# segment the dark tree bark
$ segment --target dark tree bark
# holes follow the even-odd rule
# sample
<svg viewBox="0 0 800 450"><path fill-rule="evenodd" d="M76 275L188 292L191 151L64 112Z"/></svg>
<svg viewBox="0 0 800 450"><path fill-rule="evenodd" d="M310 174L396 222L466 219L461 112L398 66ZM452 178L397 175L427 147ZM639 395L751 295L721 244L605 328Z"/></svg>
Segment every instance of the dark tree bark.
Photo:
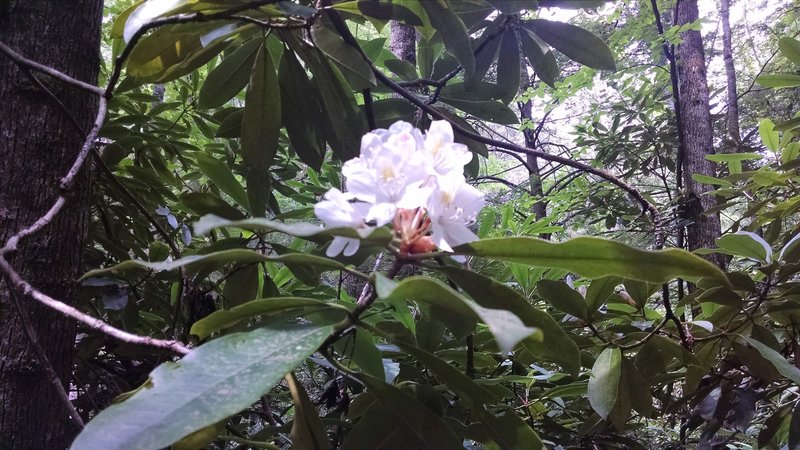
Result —
<svg viewBox="0 0 800 450"><path fill-rule="evenodd" d="M689 251L704 247L716 247L715 241L720 235L720 220L718 214L702 214L717 205L716 197L708 194L712 187L693 181L692 174L714 175L714 165L704 157L713 153L713 133L709 107L709 99L703 43L700 31L692 30L681 34L682 42L677 48L676 55L678 69L680 109L683 131L685 156L683 173L685 190L685 213L689 223L687 230L687 242ZM681 0L678 4L676 15L678 26L696 21L698 17L697 0ZM709 255L709 259L721 266L725 260L717 255Z"/></svg>
<svg viewBox="0 0 800 450"><path fill-rule="evenodd" d="M416 65L416 40L417 36L415 27L396 21L390 21L390 43L389 47L391 52L400 60L404 60Z"/></svg>
<svg viewBox="0 0 800 450"><path fill-rule="evenodd" d="M533 205L532 210L537 221L547 217L547 205L544 199L544 194L538 158L533 155L526 155L526 167L529 177L530 189L531 195L538 199ZM528 128L523 131L526 148L536 149L538 145L538 136L546 119L546 115L535 130ZM532 100L518 103L521 119L532 121ZM524 58L521 58L521 80L520 87L521 91L524 91L531 85ZM550 239L550 234L544 234L539 237L546 239Z"/></svg>
<svg viewBox="0 0 800 450"><path fill-rule="evenodd" d="M720 12L723 34L722 38L723 42L723 59L726 73L727 89L726 93L727 99L726 124L727 126L727 138L732 142L726 147L733 151L737 151L741 143L739 120L738 101L736 83L736 73L732 53L731 33L729 16L730 4L730 0L721 0Z"/></svg>
<svg viewBox="0 0 800 450"><path fill-rule="evenodd" d="M66 114L30 81L7 56L0 53L0 244L20 229L33 223L48 210L59 194L59 181L68 171L84 140ZM77 431L70 420L60 397L55 393L41 361L36 358L12 301L13 295L27 311L40 344L60 379L68 389L75 332L74 322L12 291L4 278L0 278L0 447L18 450L67 448ZM70 2L39 0L10 0L0 4L0 40L21 54L91 84L96 83L99 67L99 52L102 0L77 0ZM22 241L10 261L22 276L43 292L66 302L74 302L77 285L75 281L82 270L82 253L85 241L88 208L89 178L84 169L67 198L68 204L53 222L36 234ZM97 97L39 75L39 79L60 99L87 132L97 110Z"/></svg>

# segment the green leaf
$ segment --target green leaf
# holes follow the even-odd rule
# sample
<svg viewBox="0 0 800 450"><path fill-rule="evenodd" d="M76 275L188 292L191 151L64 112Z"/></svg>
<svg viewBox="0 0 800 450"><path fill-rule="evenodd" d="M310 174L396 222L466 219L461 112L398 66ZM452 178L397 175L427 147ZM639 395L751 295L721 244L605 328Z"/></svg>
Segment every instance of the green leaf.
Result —
<svg viewBox="0 0 800 450"><path fill-rule="evenodd" d="M408 81L414 80L418 78L416 71L416 67L408 61L397 59L389 59L384 62L385 67L397 75L402 79Z"/></svg>
<svg viewBox="0 0 800 450"><path fill-rule="evenodd" d="M780 137L778 132L774 131L775 125L771 120L767 119L762 119L759 123L759 134L765 146L770 150L774 152L779 148Z"/></svg>
<svg viewBox="0 0 800 450"><path fill-rule="evenodd" d="M782 37L779 41L779 47L780 51L784 56L795 64L800 66L800 42L796 39L789 37Z"/></svg>
<svg viewBox="0 0 800 450"><path fill-rule="evenodd" d="M223 120L216 132L216 137L227 138L239 138L241 135L241 126L243 115L243 108L235 111L226 116Z"/></svg>
<svg viewBox="0 0 800 450"><path fill-rule="evenodd" d="M195 156L200 170L221 190L226 193L240 206L249 210L249 203L247 195L240 182L236 179L228 165L222 161L206 153L198 152Z"/></svg>
<svg viewBox="0 0 800 450"><path fill-rule="evenodd" d="M771 262L773 252L771 246L760 236L754 233L745 231L737 231L739 232L727 234L717 239L716 242L719 247L735 255L742 256L767 263Z"/></svg>
<svg viewBox="0 0 800 450"><path fill-rule="evenodd" d="M194 52L203 48L199 39L200 35L209 32L219 26L215 24L204 24L191 27L176 25L160 27L141 39L131 52L126 63L127 74L143 81L152 81L163 75L168 68L179 64L190 56Z"/></svg>
<svg viewBox="0 0 800 450"><path fill-rule="evenodd" d="M769 448L769 443L783 425L787 416L792 411L792 404L788 404L774 410L776 411L766 419L762 428L758 435L758 448Z"/></svg>
<svg viewBox="0 0 800 450"><path fill-rule="evenodd" d="M361 373L358 378L364 383L382 407L383 412L390 416L392 426L404 439L406 448L440 450L463 450L461 439L452 431L442 419L407 393L380 380Z"/></svg>
<svg viewBox="0 0 800 450"><path fill-rule="evenodd" d="M157 272L175 270L181 267L186 267L191 273L200 268L208 270L213 270L230 263L256 263L269 261L283 263L289 265L302 267L307 270L316 268L328 270L342 270L346 267L341 263L335 260L320 256L302 253L291 253L279 256L269 255L264 255L255 250L242 248L235 248L198 255L189 255L173 261L150 262L139 260L127 260L113 266L87 272L83 277L88 278L100 276L112 276L130 271L136 271L140 272L149 270ZM301 277L296 272L296 276Z"/></svg>
<svg viewBox="0 0 800 450"><path fill-rule="evenodd" d="M582 397L586 396L588 388L588 383L584 381L576 382L550 389L544 392L543 397L548 398L567 398Z"/></svg>
<svg viewBox="0 0 800 450"><path fill-rule="evenodd" d="M313 38L316 45L323 53L349 71L365 84L363 88L376 86L376 79L369 66L355 49L344 41L338 34L328 29L320 23L316 23L311 29Z"/></svg>
<svg viewBox="0 0 800 450"><path fill-rule="evenodd" d="M150 375L149 381L126 400L109 406L90 421L71 446L72 450L117 449L156 449L166 447L187 435L226 418L246 408L270 390L284 376L318 348L332 331L332 327L297 326L277 329L263 328L244 333L236 333L219 338L197 348L176 363L168 362L157 367Z"/></svg>
<svg viewBox="0 0 800 450"><path fill-rule="evenodd" d="M484 275L468 270L450 266L443 266L436 268L445 273L449 279L455 283L483 307L493 307L509 311L519 317L526 326L542 329L543 339L539 341L532 339L527 339L522 342L527 350L536 357L560 364L565 371L576 377L580 367L580 353L577 345L549 314L532 306L522 294L508 286Z"/></svg>
<svg viewBox="0 0 800 450"><path fill-rule="evenodd" d="M768 346L752 338L744 336L740 336L745 341L753 347L767 360L774 366L781 375L790 380L796 384L800 385L800 370L791 363L779 353Z"/></svg>
<svg viewBox="0 0 800 450"><path fill-rule="evenodd" d="M369 228L357 229L346 227L326 229L314 224L299 222L289 224L270 220L263 218L254 218L238 220L230 220L212 214L201 217L194 225L195 233L199 235L207 234L214 229L222 227L231 227L257 231L278 231L295 237L320 239L332 236L341 236L359 239L382 247L392 241L392 233L386 228L367 229Z"/></svg>
<svg viewBox="0 0 800 450"><path fill-rule="evenodd" d="M734 185L730 181L702 174L692 173L691 176L694 181L704 184L713 185L717 185L725 187L731 187Z"/></svg>
<svg viewBox="0 0 800 450"><path fill-rule="evenodd" d="M324 134L315 124L323 122L322 109L318 97L314 91L314 87L310 82L307 74L297 59L294 52L288 50L283 52L279 69L279 82L281 89L282 116L289 139L295 152L302 161L319 172L325 155Z"/></svg>
<svg viewBox="0 0 800 450"><path fill-rule="evenodd" d="M235 269L226 279L222 294L225 307L228 308L248 302L258 297L259 285L259 267L255 264L250 264L243 267Z"/></svg>
<svg viewBox="0 0 800 450"><path fill-rule="evenodd" d="M541 280L537 282L537 291L543 297L554 307L561 311L586 321L590 320L586 303L579 292L562 281L546 280Z"/></svg>
<svg viewBox="0 0 800 450"><path fill-rule="evenodd" d="M225 310L218 310L194 323L191 328L190 334L197 336L200 340L204 340L213 333L232 326L246 319L262 315L266 315L298 310L298 315L304 311L339 310L346 314L348 310L342 306L317 300L297 297L276 297L272 298L254 300Z"/></svg>
<svg viewBox="0 0 800 450"><path fill-rule="evenodd" d="M441 90L441 96L449 98L464 101L481 101L496 100L502 97L506 94L506 90L501 85L480 81L475 81L469 84L459 82L449 84Z"/></svg>
<svg viewBox="0 0 800 450"><path fill-rule="evenodd" d="M413 11L401 5L388 2L372 1L357 1L358 8L363 14L381 20L395 20L403 22L407 25L414 26L422 26L423 22Z"/></svg>
<svg viewBox="0 0 800 450"><path fill-rule="evenodd" d="M800 117L795 117L789 120L778 124L774 127L774 131L778 131L780 132L794 130L800 126Z"/></svg>
<svg viewBox="0 0 800 450"><path fill-rule="evenodd" d="M476 413L484 405L491 405L499 400L497 396L465 375L455 367L432 354L399 339L392 339L393 342L402 350L415 358L434 374L434 375L460 398L464 399L470 406L476 408ZM385 339L390 337L387 334L381 333ZM378 333L379 331L369 326Z"/></svg>
<svg viewBox="0 0 800 450"><path fill-rule="evenodd" d="M500 124L514 124L518 123L518 117L510 108L499 101L478 101L454 98L442 95L440 100L477 118Z"/></svg>
<svg viewBox="0 0 800 450"><path fill-rule="evenodd" d="M637 307L641 309L647 304L647 300L659 289L659 285L651 283L642 282L637 280L625 280L624 283L625 293L633 300Z"/></svg>
<svg viewBox="0 0 800 450"><path fill-rule="evenodd" d="M439 1L428 1L421 2L427 13L431 23L441 37L445 45L447 52L454 56L464 70L466 80L470 82L475 70L475 60L468 33L466 27L460 18L450 8L443 6Z"/></svg>
<svg viewBox="0 0 800 450"><path fill-rule="evenodd" d="M397 98L385 98L373 102L373 112L377 128L387 128L398 120L403 120L407 122L413 122L416 108L405 99Z"/></svg>
<svg viewBox="0 0 800 450"><path fill-rule="evenodd" d="M522 23L543 40L571 59L592 68L603 70L616 70L614 58L604 41L589 31L580 27L566 23L551 21L543 19L534 19Z"/></svg>
<svg viewBox="0 0 800 450"><path fill-rule="evenodd" d="M736 161L755 160L759 160L763 158L762 154L754 153L726 153L724 154L716 154L706 155L705 158L710 161L717 162L729 162Z"/></svg>
<svg viewBox="0 0 800 450"><path fill-rule="evenodd" d="M500 28L504 20L503 16L498 16L483 32L482 36L476 43L476 48L479 47L481 48L475 52L475 73L471 85L475 82L483 79L486 75L493 62L497 60L498 52L502 37Z"/></svg>
<svg viewBox="0 0 800 450"><path fill-rule="evenodd" d="M497 70L497 83L504 91L502 101L507 104L518 94L520 86L520 52L516 34L514 30L509 28L503 34L499 52Z"/></svg>
<svg viewBox="0 0 800 450"><path fill-rule="evenodd" d="M538 6L538 0L486 0L494 7L505 14L514 14L524 9L535 10Z"/></svg>
<svg viewBox="0 0 800 450"><path fill-rule="evenodd" d="M622 356L620 348L606 348L599 356L593 365L591 374L588 385L588 398L593 409L603 418L608 418L617 400L622 363Z"/></svg>
<svg viewBox="0 0 800 450"><path fill-rule="evenodd" d="M273 60L266 45L261 44L256 57L245 98L245 104L241 126L241 151L244 162L253 170L268 170L277 152L279 133L281 126L280 92Z"/></svg>
<svg viewBox="0 0 800 450"><path fill-rule="evenodd" d="M524 421L516 411L508 410L497 416L482 410L476 413L485 427L487 433L494 443L498 445L500 449L519 449L542 450L546 449L539 437L530 425Z"/></svg>
<svg viewBox="0 0 800 450"><path fill-rule="evenodd" d="M300 40L299 35L286 32L281 35L289 46L302 57L308 67L314 75L312 81L315 87L315 91L320 97L324 112L322 124L325 130L327 140L333 151L335 157L343 161L356 157L360 147L360 140L365 128L364 117L357 108L355 99L349 86L345 88L346 83L338 69L330 64L320 51L316 49L310 49Z"/></svg>
<svg viewBox="0 0 800 450"><path fill-rule="evenodd" d="M762 86L768 88L773 88L796 87L800 86L800 75L792 74L768 74L759 76L754 80Z"/></svg>
<svg viewBox="0 0 800 450"><path fill-rule="evenodd" d="M633 409L640 413L644 417L649 417L652 412L653 400L652 395L649 389L650 385L644 378L635 365L628 358L622 357L622 370L619 383L620 389L617 395L620 397L624 396L628 398ZM627 421L627 413L624 420Z"/></svg>
<svg viewBox="0 0 800 450"><path fill-rule="evenodd" d="M247 191L247 197L251 214L255 217L264 217L269 206L271 193L271 181L269 173L263 170L250 170L247 175L246 179Z"/></svg>
<svg viewBox="0 0 800 450"><path fill-rule="evenodd" d="M742 298L734 291L726 287L715 287L705 291L697 297L697 303L707 302L711 302L723 305L734 307L738 310L742 305Z"/></svg>
<svg viewBox="0 0 800 450"><path fill-rule="evenodd" d="M341 450L350 450L377 449L381 448L392 449L402 449L409 445L409 432L405 424L397 426L394 413L385 410L379 403L375 402L371 394L361 394L370 396L371 403L345 437Z"/></svg>
<svg viewBox="0 0 800 450"><path fill-rule="evenodd" d="M224 104L238 94L248 83L250 76L250 71L253 66L257 52L261 43L260 39L254 39L245 43L229 55L209 73L198 95L198 107L202 109L219 107Z"/></svg>
<svg viewBox="0 0 800 450"><path fill-rule="evenodd" d="M653 251L640 250L621 243L600 238L586 237L575 238L561 243L555 243L535 238L525 237L504 237L485 239L459 246L455 250L456 254L479 256L504 261L521 263L539 267L553 267L571 271L588 278L595 278L612 275L620 277L661 284L676 278L683 278L691 281L703 278L713 279L726 285L730 284L724 273L715 265L691 253L677 249Z"/></svg>
<svg viewBox="0 0 800 450"><path fill-rule="evenodd" d="M245 217L243 213L215 195L207 192L190 192L181 196L180 200L185 206L199 215L213 215L233 220L239 220Z"/></svg>
<svg viewBox="0 0 800 450"><path fill-rule="evenodd" d="M518 29L522 48L531 66L534 70L537 76L549 86L553 87L556 80L559 76L559 67L552 51L537 35L527 28L523 27Z"/></svg>
<svg viewBox="0 0 800 450"><path fill-rule="evenodd" d="M432 43L423 37L417 43L417 62L419 67L419 71L422 77L429 78L432 73L434 61L434 49Z"/></svg>
<svg viewBox="0 0 800 450"><path fill-rule="evenodd" d="M516 344L535 333L541 333L538 329L526 326L516 315L508 311L497 309L485 308L464 297L440 281L432 278L419 276L412 276L395 283L383 276L377 276L375 284L379 298L387 301L396 300L410 300L429 304L455 313L467 317L477 317L488 326L494 337L501 352L505 353L513 349Z"/></svg>
<svg viewBox="0 0 800 450"><path fill-rule="evenodd" d="M292 439L292 448L300 450L325 450L330 448L325 429L314 405L309 398L307 392L303 386L291 371L285 378L292 400L294 407L294 416L292 422L292 427L290 435Z"/></svg>
<svg viewBox="0 0 800 450"><path fill-rule="evenodd" d="M385 379L385 371L381 353L375 344L374 338L370 332L362 328L356 328L353 332L348 334L336 343L336 348L340 354L354 362L363 372L379 379Z"/></svg>
<svg viewBox="0 0 800 450"><path fill-rule="evenodd" d="M617 277L604 277L593 280L586 291L585 300L588 314L590 321L591 321L601 306L606 303L608 299L614 292L616 286L620 284L622 280Z"/></svg>
<svg viewBox="0 0 800 450"><path fill-rule="evenodd" d="M789 428L788 437L787 448L793 450L797 450L800 446L800 402L795 404L789 423Z"/></svg>

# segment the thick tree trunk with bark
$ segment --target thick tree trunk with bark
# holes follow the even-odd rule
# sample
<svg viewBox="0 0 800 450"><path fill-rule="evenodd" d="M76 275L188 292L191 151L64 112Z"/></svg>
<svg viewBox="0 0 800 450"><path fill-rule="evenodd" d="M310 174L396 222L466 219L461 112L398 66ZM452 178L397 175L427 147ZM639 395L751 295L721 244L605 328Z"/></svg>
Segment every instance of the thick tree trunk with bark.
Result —
<svg viewBox="0 0 800 450"><path fill-rule="evenodd" d="M723 59L726 73L727 89L726 93L727 99L726 124L727 126L727 137L731 142L725 147L737 152L741 142L739 122L738 99L736 85L736 73L732 53L731 33L729 16L730 6L730 0L721 0L720 14L722 23L723 34L722 38L723 42Z"/></svg>
<svg viewBox="0 0 800 450"><path fill-rule="evenodd" d="M59 181L68 171L84 140L66 114L30 81L8 57L0 52L0 245L21 228L31 225L49 209L59 194ZM40 361L36 357L13 302L14 297L26 310L39 341L56 373L68 390L75 331L75 323L12 291L4 278L0 278L0 448L17 449L66 449L77 432ZM39 0L11 0L0 4L0 40L21 54L91 84L96 83L99 67L99 50L102 0L77 0L70 2ZM22 241L9 261L25 279L45 293L66 302L74 302L77 279L82 270L81 258L85 241L89 186L85 170L79 177L68 197L68 204L52 223L36 234ZM35 75L60 99L87 132L90 127L97 109L97 98L41 75Z"/></svg>
<svg viewBox="0 0 800 450"><path fill-rule="evenodd" d="M691 30L681 34L682 41L676 52L678 69L680 109L683 130L685 157L684 162L685 212L690 223L687 228L687 242L690 250L706 247L716 247L715 241L720 235L720 220L718 214L702 214L717 205L716 197L708 194L712 187L693 181L692 174L714 175L714 165L704 157L713 153L713 133L709 107L709 96L707 83L705 59L702 38L699 31ZM678 26L696 21L698 17L697 0L681 0L676 13ZM710 255L709 259L722 266L725 260L718 255Z"/></svg>

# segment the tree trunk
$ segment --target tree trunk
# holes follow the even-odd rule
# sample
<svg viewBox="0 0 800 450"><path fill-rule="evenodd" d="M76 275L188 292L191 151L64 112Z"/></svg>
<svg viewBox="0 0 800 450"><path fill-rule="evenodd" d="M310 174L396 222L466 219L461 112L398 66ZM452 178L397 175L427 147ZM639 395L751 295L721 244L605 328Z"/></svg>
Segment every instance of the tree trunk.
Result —
<svg viewBox="0 0 800 450"><path fill-rule="evenodd" d="M531 195L537 199L532 208L535 217L537 221L547 217L547 206L544 200L544 194L538 159L535 155L526 155L526 167L529 177L530 189ZM526 148L536 149L538 142L538 135L546 117L540 122L540 126L535 130L527 127L523 132ZM521 119L532 121L532 100L518 103ZM521 59L521 77L520 90L524 92L528 88L531 83L527 72L528 68L525 64L524 59ZM550 234L544 234L539 237L546 239L550 239Z"/></svg>
<svg viewBox="0 0 800 450"><path fill-rule="evenodd" d="M67 173L83 142L83 135L76 130L67 115L30 81L7 56L0 52L0 244L23 227L29 226L48 210L59 194L59 180ZM35 356L11 297L20 294L11 291L5 278L0 278L0 447L18 450L67 448L76 433L60 397L55 393L42 364ZM0 5L0 40L21 54L91 84L96 83L99 67L99 52L102 0L79 0L64 2L40 0L9 0ZM48 226L20 243L10 262L23 277L43 292L67 302L74 302L77 285L75 281L82 270L82 253L85 242L89 192L88 175L84 169L67 198L68 204ZM26 309L39 342L59 378L68 390L75 333L75 322L37 304L32 299L16 297ZM36 75L64 104L87 132L97 110L97 98L42 75Z"/></svg>
<svg viewBox="0 0 800 450"><path fill-rule="evenodd" d="M391 21L390 38L390 43L389 47L391 52L398 59L407 61L416 66L416 31L415 27L396 21Z"/></svg>
<svg viewBox="0 0 800 450"><path fill-rule="evenodd" d="M723 34L722 38L723 42L723 59L725 68L727 85L727 110L726 115L727 137L731 142L724 146L734 152L738 151L741 144L741 140L739 124L738 99L736 85L736 75L732 52L730 21L729 20L730 0L721 0L720 14L722 23Z"/></svg>
<svg viewBox="0 0 800 450"><path fill-rule="evenodd" d="M689 224L687 228L687 241L689 250L716 246L715 241L720 235L720 220L718 214L703 215L703 212L717 206L716 198L708 193L712 187L693 181L692 174L714 175L714 165L704 157L713 153L713 134L709 106L709 96L707 84L705 60L702 38L699 31L692 30L681 33L682 42L676 50L679 80L679 95L684 141L685 157L684 161L685 211ZM676 14L678 26L694 22L698 17L697 0L683 0L678 3ZM718 255L709 255L709 259L722 267L725 260Z"/></svg>

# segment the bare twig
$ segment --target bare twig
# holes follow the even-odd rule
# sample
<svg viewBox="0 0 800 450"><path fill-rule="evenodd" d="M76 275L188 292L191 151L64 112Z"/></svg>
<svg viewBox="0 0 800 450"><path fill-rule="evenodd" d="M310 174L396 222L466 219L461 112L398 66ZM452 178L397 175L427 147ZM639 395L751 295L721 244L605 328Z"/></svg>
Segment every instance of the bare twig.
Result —
<svg viewBox="0 0 800 450"><path fill-rule="evenodd" d="M56 200L49 210L31 225L22 229L15 234L9 237L2 248L0 248L0 257L4 257L8 253L15 251L20 240L37 232L51 222L61 210L66 202L65 191L68 191L73 185L75 177L84 163L89 152L93 146L94 142L105 119L107 111L107 99L100 97L97 116L93 126L88 134L80 151L73 165L65 177L63 177L60 183L63 192Z"/></svg>
<svg viewBox="0 0 800 450"><path fill-rule="evenodd" d="M181 355L189 354L190 350L178 341L163 340L132 334L114 327L101 320L81 312L73 307L55 299L39 291L27 282L18 274L4 257L0 256L0 271L4 272L10 285L17 289L23 296L32 298L40 303L111 337L127 343L165 349Z"/></svg>
<svg viewBox="0 0 800 450"><path fill-rule="evenodd" d="M659 324L644 337L642 339L631 344L623 345L618 345L619 348L623 350L627 350L635 348L644 344L657 334L658 334L663 327L671 320L671 317L665 316Z"/></svg>

